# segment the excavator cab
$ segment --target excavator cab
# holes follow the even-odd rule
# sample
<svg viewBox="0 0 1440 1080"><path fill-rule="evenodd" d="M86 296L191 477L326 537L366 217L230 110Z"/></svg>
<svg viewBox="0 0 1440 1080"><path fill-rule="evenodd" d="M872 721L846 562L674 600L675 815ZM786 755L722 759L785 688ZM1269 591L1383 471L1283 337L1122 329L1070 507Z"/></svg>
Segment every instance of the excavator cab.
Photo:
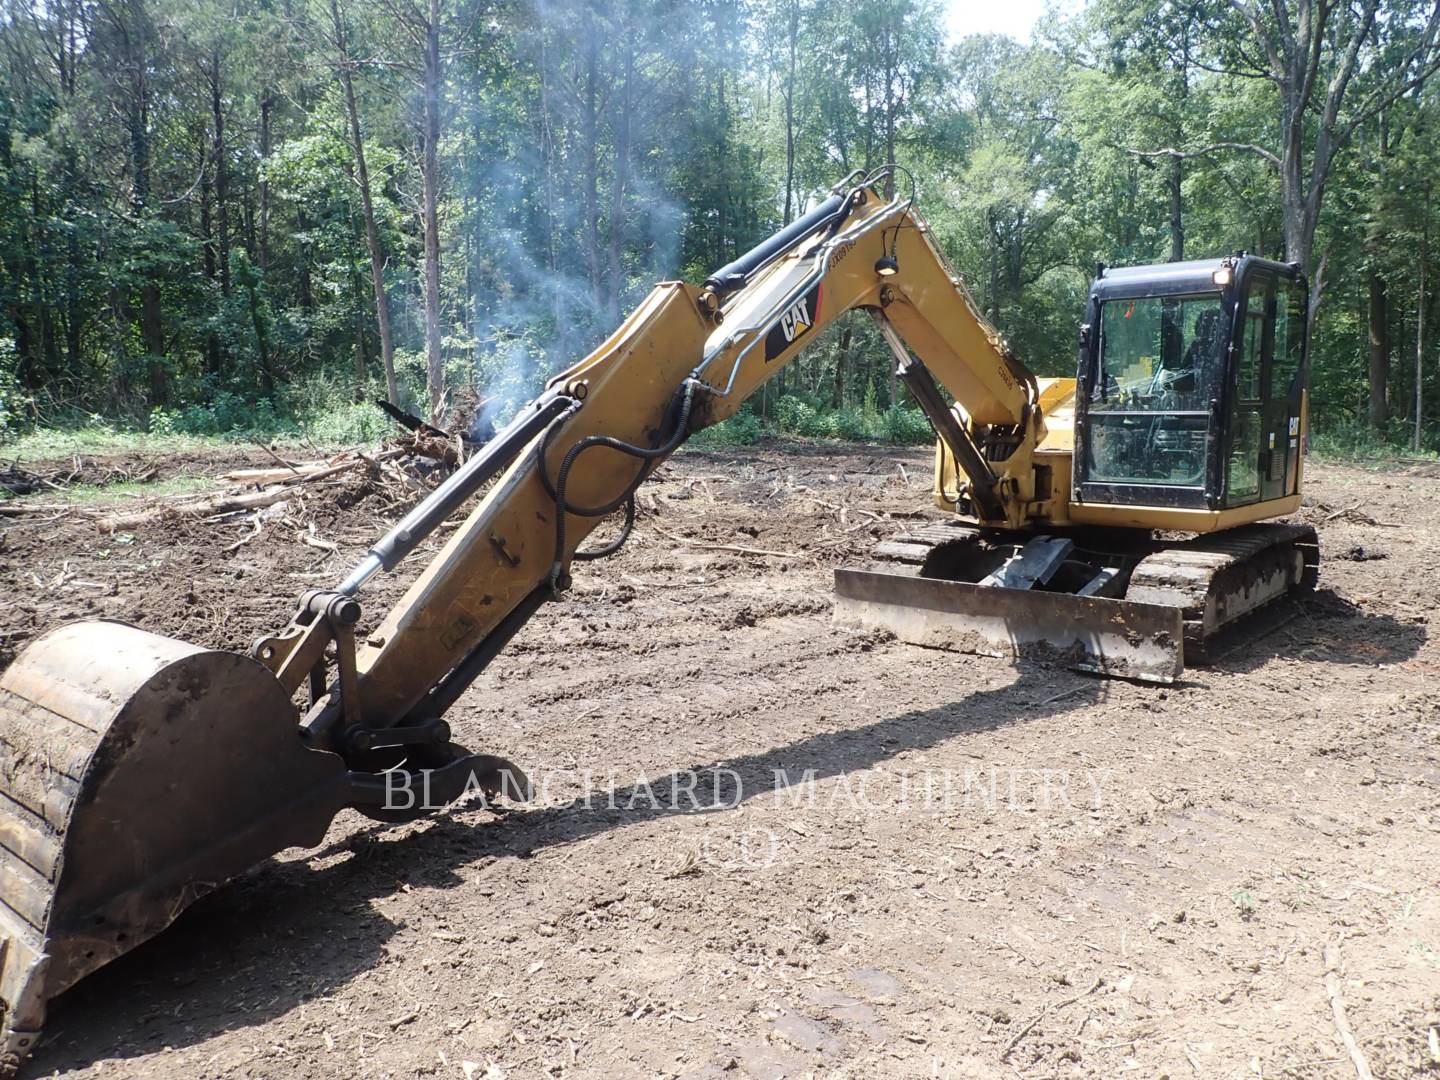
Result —
<svg viewBox="0 0 1440 1080"><path fill-rule="evenodd" d="M1265 521L1298 510L1306 411L1306 284L1297 267L1243 254L1218 259L1105 270L1092 283L1081 329L1077 378L1049 380L1036 394L1045 430L1028 462L962 413L962 432L938 443L935 485L937 506L954 511L950 521L911 527L876 548L873 565L836 571L837 619L851 625L883 628L910 642L969 652L1039 658L1083 670L1147 681L1174 682L1187 664L1207 662L1248 629L1265 625L1251 615L1314 587L1319 544L1310 526ZM1024 528L994 518L972 497L990 470L1020 487L1033 470L1036 497ZM982 468L959 460L966 436L981 439Z"/></svg>
<svg viewBox="0 0 1440 1080"><path fill-rule="evenodd" d="M1229 258L1102 271L1091 287L1081 339L1074 414L1075 444L1072 501L1077 507L1136 506L1249 513L1246 509L1297 494L1304 420L1306 285L1297 267L1243 254Z"/></svg>

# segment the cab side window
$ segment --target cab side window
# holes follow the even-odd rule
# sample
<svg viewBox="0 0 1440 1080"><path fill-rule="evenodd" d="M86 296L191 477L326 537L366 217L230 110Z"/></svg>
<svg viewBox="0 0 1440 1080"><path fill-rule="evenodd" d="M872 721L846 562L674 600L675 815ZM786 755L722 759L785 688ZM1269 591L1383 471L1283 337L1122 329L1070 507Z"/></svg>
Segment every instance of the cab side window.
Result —
<svg viewBox="0 0 1440 1080"><path fill-rule="evenodd" d="M1284 283L1279 291L1276 304L1276 319L1270 393L1274 398L1288 398L1294 392L1303 354L1307 298L1305 291L1298 283Z"/></svg>

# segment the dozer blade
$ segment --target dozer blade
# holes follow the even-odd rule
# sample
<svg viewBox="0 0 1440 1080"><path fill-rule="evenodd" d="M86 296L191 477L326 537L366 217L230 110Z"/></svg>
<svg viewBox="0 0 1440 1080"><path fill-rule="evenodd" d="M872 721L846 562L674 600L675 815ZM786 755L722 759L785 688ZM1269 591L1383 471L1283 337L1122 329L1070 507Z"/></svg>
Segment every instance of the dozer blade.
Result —
<svg viewBox="0 0 1440 1080"><path fill-rule="evenodd" d="M64 626L35 641L0 678L0 993L5 1009L0 1067L13 1066L34 1048L47 1002L79 979L161 931L191 902L262 859L290 846L318 844L334 814L346 804L347 770L339 756L306 749L298 738L293 705L270 671L244 656L202 649L118 623L92 622Z"/></svg>
<svg viewBox="0 0 1440 1080"><path fill-rule="evenodd" d="M987 655L1024 657L1111 676L1161 683L1175 682L1183 669L1183 621L1179 608L1056 592L988 586L905 574L839 568L835 574L835 620L843 625L886 629L908 643Z"/></svg>

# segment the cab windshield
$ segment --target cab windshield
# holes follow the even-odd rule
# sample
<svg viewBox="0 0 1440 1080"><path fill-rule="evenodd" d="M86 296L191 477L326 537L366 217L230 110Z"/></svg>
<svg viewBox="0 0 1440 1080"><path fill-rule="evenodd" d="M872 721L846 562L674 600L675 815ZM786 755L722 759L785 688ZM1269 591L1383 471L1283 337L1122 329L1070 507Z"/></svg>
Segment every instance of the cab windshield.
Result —
<svg viewBox="0 0 1440 1080"><path fill-rule="evenodd" d="M1106 301L1101 308L1099 362L1090 397L1089 480L1102 482L1191 486L1203 486L1211 399L1217 395L1222 361L1222 305L1218 292L1185 296L1124 298Z"/></svg>
<svg viewBox="0 0 1440 1080"><path fill-rule="evenodd" d="M1148 297L1107 301L1101 308L1101 377L1096 380L1091 402L1107 409L1144 411L1206 409L1219 365L1219 336L1222 312L1219 294L1182 297Z"/></svg>

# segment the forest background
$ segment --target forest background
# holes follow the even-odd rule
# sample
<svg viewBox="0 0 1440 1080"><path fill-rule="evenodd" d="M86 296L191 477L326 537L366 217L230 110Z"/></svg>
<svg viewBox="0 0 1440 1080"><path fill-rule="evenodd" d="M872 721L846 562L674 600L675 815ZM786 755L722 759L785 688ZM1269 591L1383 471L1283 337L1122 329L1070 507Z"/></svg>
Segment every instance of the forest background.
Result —
<svg viewBox="0 0 1440 1080"><path fill-rule="evenodd" d="M1312 419L1318 438L1343 451L1431 453L1440 448L1439 231L1433 228L1440 140L1431 76L1440 65L1440 3L1369 0L1096 0L1045 16L1027 40L965 32L965 5L912 0L498 0L3 0L0 17L0 440L55 428L246 437L300 431L329 442L375 437L390 423L370 402L380 396L443 422L482 396L499 419L606 336L658 279L701 279L793 218L848 171L896 160L919 177L920 210L987 316L1039 374L1073 374L1077 325L1094 267L1222 255L1239 249L1301 263L1312 282ZM809 436L923 441L929 431L891 378L889 354L863 315L844 317L720 435L747 442L769 427Z"/></svg>

